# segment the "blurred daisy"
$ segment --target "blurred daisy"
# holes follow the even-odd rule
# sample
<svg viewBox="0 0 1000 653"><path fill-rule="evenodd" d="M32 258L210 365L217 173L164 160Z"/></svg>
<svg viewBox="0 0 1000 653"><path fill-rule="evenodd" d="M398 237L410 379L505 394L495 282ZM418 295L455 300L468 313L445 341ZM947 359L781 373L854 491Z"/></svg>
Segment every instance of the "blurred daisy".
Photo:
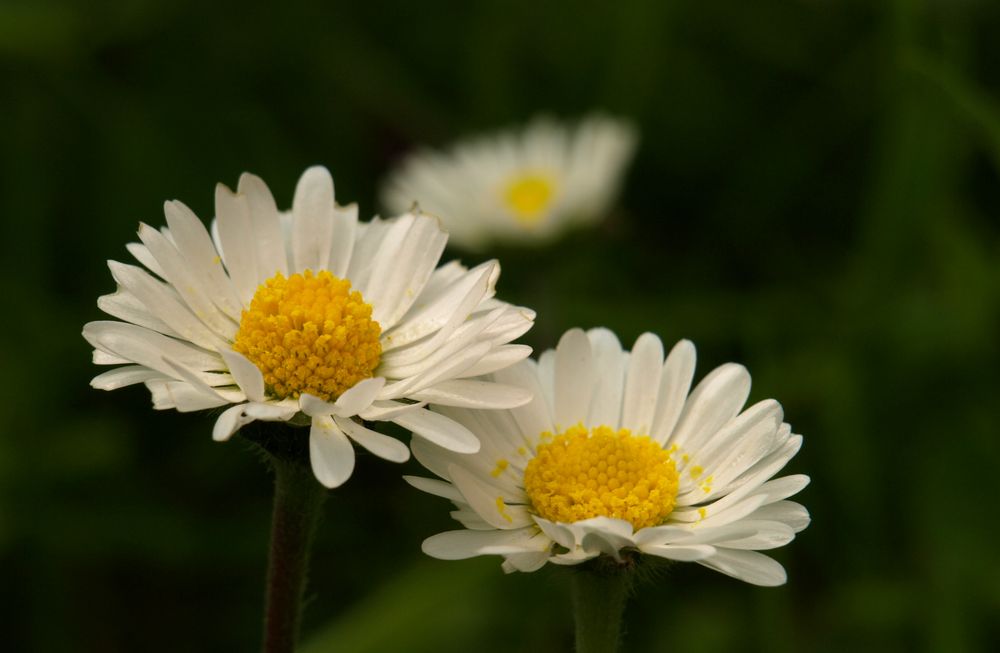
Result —
<svg viewBox="0 0 1000 653"><path fill-rule="evenodd" d="M535 396L531 403L508 411L474 411L444 407L440 411L479 435L484 447L475 455L457 455L425 441L414 441L413 453L424 466L445 480L407 477L416 488L451 500L458 508L451 515L466 528L434 535L423 543L425 553L445 560L492 554L504 556L504 570L534 571L548 562L572 566L604 554L620 561L640 554L681 561L692 561L756 585L784 584L787 575L779 563L757 551L783 546L810 522L804 506L785 500L808 484L808 476L795 475L771 479L797 453L803 439L782 422L782 408L775 400L764 400L740 412L750 390L750 376L742 365L728 364L715 369L689 393L695 365L695 349L689 341L680 341L665 359L661 340L649 333L639 337L631 353L623 351L616 337L606 329L566 332L556 350L492 375L495 380L529 389Z"/></svg>
<svg viewBox="0 0 1000 653"><path fill-rule="evenodd" d="M533 312L492 299L500 267L494 260L469 270L455 262L436 268L448 237L435 218L417 214L359 223L357 205L342 207L335 204L333 180L325 167L308 168L297 184L291 212L279 213L268 187L256 176L243 174L235 194L221 184L217 187L212 235L190 209L178 201L165 202L166 229L139 225L140 242L127 247L143 267L109 261L118 290L97 300L100 309L120 320L87 323L82 334L93 347L96 365L122 365L93 378L92 386L106 391L141 382L150 390L155 408L188 411L225 407L214 424L213 437L220 442L254 419L309 424L310 463L317 479L328 487L339 486L352 474L355 456L350 440L388 461L404 462L410 454L404 443L368 428L362 422L392 421L448 451L477 452L480 442L464 425L425 408L427 402L464 407L511 408L531 398L526 390L470 378L508 366L530 354L529 347L507 344L531 328Z"/></svg>
<svg viewBox="0 0 1000 653"><path fill-rule="evenodd" d="M591 116L572 128L541 117L520 131L509 131L460 143L446 152L420 151L405 159L384 185L382 199L391 212L403 212L416 205L441 218L454 244L476 250L492 242L533 243L548 240L577 224L593 222L603 217L616 197L625 168L632 156L636 142L635 130L626 122L603 116Z"/></svg>

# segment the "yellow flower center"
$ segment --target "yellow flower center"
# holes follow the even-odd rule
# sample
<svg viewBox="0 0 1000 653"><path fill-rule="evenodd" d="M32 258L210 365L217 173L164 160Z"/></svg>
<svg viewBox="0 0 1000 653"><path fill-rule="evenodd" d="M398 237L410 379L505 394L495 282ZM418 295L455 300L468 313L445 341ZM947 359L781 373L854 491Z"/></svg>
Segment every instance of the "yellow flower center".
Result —
<svg viewBox="0 0 1000 653"><path fill-rule="evenodd" d="M552 179L545 175L534 173L526 173L515 178L505 187L504 196L507 206L513 213L516 220L526 226L533 225L542 218L551 201L555 191L555 185Z"/></svg>
<svg viewBox="0 0 1000 653"><path fill-rule="evenodd" d="M538 446L536 455L527 465L524 476L524 486L532 505L539 515L551 521L572 522L599 516L603 516L630 521L636 530L661 524L674 507L678 486L678 474L669 453L647 436L635 436L627 429L614 430L607 426L599 426L589 431L580 424L556 435L543 434L544 443Z"/></svg>
<svg viewBox="0 0 1000 653"><path fill-rule="evenodd" d="M244 312L232 347L254 363L261 371L270 394L279 398L297 398L304 392L331 402L359 381L371 377L381 358L380 325L371 319L372 307L364 301L360 292L351 290L351 283L323 270L315 274L309 269L302 274L293 274L286 278L280 272L258 287L248 308Z"/></svg>

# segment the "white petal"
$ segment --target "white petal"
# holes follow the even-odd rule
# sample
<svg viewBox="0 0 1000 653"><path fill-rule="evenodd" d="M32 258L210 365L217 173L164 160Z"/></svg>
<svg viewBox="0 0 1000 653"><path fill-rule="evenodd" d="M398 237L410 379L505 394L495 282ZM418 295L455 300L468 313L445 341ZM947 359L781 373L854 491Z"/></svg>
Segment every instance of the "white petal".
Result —
<svg viewBox="0 0 1000 653"><path fill-rule="evenodd" d="M555 399L554 414L556 427L563 430L583 421L587 415L597 375L592 364L592 351L589 339L581 329L571 329L562 336L556 349L555 372Z"/></svg>
<svg viewBox="0 0 1000 653"><path fill-rule="evenodd" d="M396 439L367 428L348 417L335 417L334 420L347 436L367 450L383 459L399 463L407 461L410 456L410 450L405 444Z"/></svg>
<svg viewBox="0 0 1000 653"><path fill-rule="evenodd" d="M698 463L720 478L723 467L730 467L741 450L753 446L761 450L752 457L740 457L744 464L736 465L737 471L728 475L724 482L728 482L744 471L773 449L777 431L782 422L783 412L779 403L771 399L767 399L753 405L731 420L706 440L696 453Z"/></svg>
<svg viewBox="0 0 1000 653"><path fill-rule="evenodd" d="M766 482L786 465L789 460L797 453L802 441L801 436L792 436L779 449L775 450L730 484L727 494L710 504L711 510L719 510L743 499L744 497L762 493L766 496L771 486ZM694 492L691 496L685 495L677 495L678 506L687 506L692 502L698 500L698 494ZM804 482L800 479L787 482L793 487ZM768 501L781 499L791 495L779 495L772 498L768 497ZM787 486L783 484L776 486L783 491ZM775 479L775 483L784 479Z"/></svg>
<svg viewBox="0 0 1000 653"><path fill-rule="evenodd" d="M367 409L384 387L386 380L382 377L373 377L367 379L363 379L347 390L334 402L334 413L342 417L352 417Z"/></svg>
<svg viewBox="0 0 1000 653"><path fill-rule="evenodd" d="M597 550L590 552L584 551L581 547L565 553L553 556L550 561L557 565L570 566L577 565L599 556L601 552Z"/></svg>
<svg viewBox="0 0 1000 653"><path fill-rule="evenodd" d="M237 405L229 408L222 413L218 418L213 428L212 438L216 441L226 441L243 426L255 420L246 414L245 409L246 405Z"/></svg>
<svg viewBox="0 0 1000 653"><path fill-rule="evenodd" d="M496 531L496 529L485 521L463 501L456 504L457 508L449 513L449 516L462 524L465 528L476 531Z"/></svg>
<svg viewBox="0 0 1000 653"><path fill-rule="evenodd" d="M490 344L489 339L480 337L492 321L496 321L502 313L503 309L485 315L481 315L463 322L459 328L449 332L447 340L438 341L438 337L442 335L444 329L433 337L409 347L394 350L382 356L377 373L388 377L401 379L426 373L432 368L436 368L459 352L475 344ZM410 354L421 351L422 357L415 358ZM488 346L484 351L490 351Z"/></svg>
<svg viewBox="0 0 1000 653"><path fill-rule="evenodd" d="M475 363L460 373L460 378L474 377L492 373L510 366L525 359L531 355L532 347L524 345L511 344L493 348L490 352L484 355Z"/></svg>
<svg viewBox="0 0 1000 653"><path fill-rule="evenodd" d="M119 365L132 363L134 361L112 354L108 353L99 349L94 349L92 352L92 363L96 365Z"/></svg>
<svg viewBox="0 0 1000 653"><path fill-rule="evenodd" d="M614 557L616 560L620 558L619 553L624 548L635 546L631 524L622 520L603 517L597 517L573 523L571 527L583 533L583 537L579 540L583 550L590 553L599 552Z"/></svg>
<svg viewBox="0 0 1000 653"><path fill-rule="evenodd" d="M126 248L140 264L162 279L166 277L162 269L145 245L135 242L126 244Z"/></svg>
<svg viewBox="0 0 1000 653"><path fill-rule="evenodd" d="M277 404L273 403L259 403L251 402L244 405L246 414L256 420L267 421L287 421L293 417L298 411L294 403L286 401L286 403Z"/></svg>
<svg viewBox="0 0 1000 653"><path fill-rule="evenodd" d="M606 425L616 430L621 424L622 402L626 364L629 357L623 352L616 334L605 328L595 328L587 332L592 347L595 369L599 370L597 380L586 423L590 426Z"/></svg>
<svg viewBox="0 0 1000 653"><path fill-rule="evenodd" d="M219 352L236 382L246 395L249 400L255 402L263 402L265 397L264 392L265 388L263 376L258 367L241 354L229 348L220 348Z"/></svg>
<svg viewBox="0 0 1000 653"><path fill-rule="evenodd" d="M529 542L534 535L531 528L503 531L477 531L465 530L449 531L432 536L424 541L421 548L425 554L438 559L447 560L460 560L482 555L501 554L512 554L526 551Z"/></svg>
<svg viewBox="0 0 1000 653"><path fill-rule="evenodd" d="M762 586L776 586L784 584L788 578L784 568L774 560L765 555L751 551L744 551L719 549L716 554L707 559L696 561L700 564L751 584Z"/></svg>
<svg viewBox="0 0 1000 653"><path fill-rule="evenodd" d="M217 397L221 399L225 399L230 403L236 403L247 400L245 396L241 391L225 389L216 389L210 386L206 381L201 378L197 372L188 368L176 361L164 355L163 361L173 372L173 376L187 383L208 397Z"/></svg>
<svg viewBox="0 0 1000 653"><path fill-rule="evenodd" d="M673 438L669 442L677 445L683 451L697 451L701 444L727 422L738 414L750 391L750 376L743 366L731 363L713 370L692 392L685 405Z"/></svg>
<svg viewBox="0 0 1000 653"><path fill-rule="evenodd" d="M572 529L564 524L549 521L535 515L534 521L549 538L561 546L567 549L574 549L578 544L577 539Z"/></svg>
<svg viewBox="0 0 1000 653"><path fill-rule="evenodd" d="M108 265L115 280L140 302L145 306L149 313L169 327L168 333L177 334L184 339L205 348L212 349L225 344L218 333L210 329L195 316L173 288L153 278L150 274L138 267L109 261Z"/></svg>
<svg viewBox="0 0 1000 653"><path fill-rule="evenodd" d="M240 320L241 304L231 281L225 271L220 257L204 224L187 206L178 201L167 201L164 205L164 212L170 232L170 236L194 277L198 279L212 301L232 320Z"/></svg>
<svg viewBox="0 0 1000 653"><path fill-rule="evenodd" d="M795 531L791 526L777 521L764 521L747 519L730 526L735 529L753 529L750 533L738 533L728 537L717 536L716 542L718 546L730 549L751 550L767 550L776 548L786 545L794 539Z"/></svg>
<svg viewBox="0 0 1000 653"><path fill-rule="evenodd" d="M767 400L746 411L748 418L744 420L742 415L733 420L730 424L735 424L731 431L728 424L720 432L718 448L706 455L702 464L713 476L714 492L709 492L706 498L720 495L732 481L751 468L775 450L778 436L777 432L781 422L781 408L772 400Z"/></svg>
<svg viewBox="0 0 1000 653"><path fill-rule="evenodd" d="M398 221L391 220L387 221L376 216L371 221L357 224L357 236L354 246L346 279L350 279L353 287L367 297L367 284L373 271L376 257L385 247L387 238L393 231L393 227L398 226Z"/></svg>
<svg viewBox="0 0 1000 653"><path fill-rule="evenodd" d="M155 410L175 409L181 412L189 412L205 410L222 406L232 402L214 393L206 393L203 389L203 385L194 386L184 381L177 381L158 378L146 381L145 385L152 395L153 405Z"/></svg>
<svg viewBox="0 0 1000 653"><path fill-rule="evenodd" d="M299 398L299 409L306 415L312 417L333 415L335 411L334 405L316 396L306 393L302 393Z"/></svg>
<svg viewBox="0 0 1000 653"><path fill-rule="evenodd" d="M478 409L509 409L524 405L533 398L529 391L515 386L478 380L463 380L446 381L412 394L412 398L433 404Z"/></svg>
<svg viewBox="0 0 1000 653"><path fill-rule="evenodd" d="M692 529L670 524L640 529L635 535L634 540L637 546L676 544L684 544L692 538L694 532Z"/></svg>
<svg viewBox="0 0 1000 653"><path fill-rule="evenodd" d="M449 283L438 293L429 293L427 286L420 299L396 326L384 333L382 343L384 351L412 343L447 326L450 330L458 327L485 298L491 295L500 271L497 261L488 261L464 273L460 278ZM446 339L449 331L438 339Z"/></svg>
<svg viewBox="0 0 1000 653"><path fill-rule="evenodd" d="M394 417L392 421L437 445L454 452L459 453L471 454L479 451L480 445L478 438L462 425L444 416L425 409L414 411L408 411Z"/></svg>
<svg viewBox="0 0 1000 653"><path fill-rule="evenodd" d="M395 325L403 316L423 289L438 262L447 240L447 235L441 228L437 220L429 216L422 215L408 216L397 218L401 224L406 224L406 232L397 248L386 247L378 253L364 296L373 307L372 318L388 329Z"/></svg>
<svg viewBox="0 0 1000 653"><path fill-rule="evenodd" d="M525 463L528 457L518 452L518 448L525 445L525 440L516 430L516 424L506 411L484 411L439 407L434 411L452 419L477 435L483 447L477 454L471 456L447 451L435 447L448 464L459 464L502 491L504 499L518 503L528 503L521 484ZM444 478L449 477L446 469ZM411 445L419 441L415 438Z"/></svg>
<svg viewBox="0 0 1000 653"><path fill-rule="evenodd" d="M644 553L667 559L681 561L695 561L704 559L716 553L717 549L710 545L640 545L639 549Z"/></svg>
<svg viewBox="0 0 1000 653"><path fill-rule="evenodd" d="M92 352L92 363L96 365L119 365L132 363L133 361L106 352L99 349L94 349Z"/></svg>
<svg viewBox="0 0 1000 653"><path fill-rule="evenodd" d="M539 380L539 384L544 394L547 404L552 408L553 422L555 418L554 408L555 406L555 372L556 352L553 348L542 352L539 356L537 363L537 371Z"/></svg>
<svg viewBox="0 0 1000 653"><path fill-rule="evenodd" d="M209 282L209 278L179 252L167 230L161 231L141 223L138 233L139 237L159 263L171 288L183 301L185 308L196 318L194 330L196 336L201 330L211 334L210 339L217 342L220 338L228 341L235 335L237 328L236 318L230 316L218 308L213 286ZM157 308L150 305L143 296L136 293L154 313ZM179 333L190 339L195 340L187 332L178 329ZM204 265L213 265L209 261Z"/></svg>
<svg viewBox="0 0 1000 653"><path fill-rule="evenodd" d="M410 403L405 403L388 400L383 401L376 401L367 409L361 412L359 416L363 419L371 421L390 421L402 413L407 412L420 410L426 406L426 402Z"/></svg>
<svg viewBox="0 0 1000 653"><path fill-rule="evenodd" d="M215 196L216 220L221 254L237 294L243 306L248 306L260 282L258 274L257 245L246 196L235 195L224 184L217 184Z"/></svg>
<svg viewBox="0 0 1000 653"><path fill-rule="evenodd" d="M465 373L488 353L492 345L482 342L474 345L462 348L442 360L436 365L430 367L420 374L386 385L378 397L382 399L409 398L412 393L437 384L443 381L455 378L459 374ZM381 374L385 373L381 368L377 368L376 373Z"/></svg>
<svg viewBox="0 0 1000 653"><path fill-rule="evenodd" d="M458 490L450 483L436 479L404 475L403 479L413 487L424 492L456 502L463 503L467 502Z"/></svg>
<svg viewBox="0 0 1000 653"><path fill-rule="evenodd" d="M310 461L314 474L321 484L328 488L335 488L346 482L351 475L355 462L354 450L349 440L331 418L326 416L313 417L309 439Z"/></svg>
<svg viewBox="0 0 1000 653"><path fill-rule="evenodd" d="M535 571L544 566L551 556L550 551L540 551L510 554L506 556L502 566L505 573L510 573L514 571L518 571L527 573Z"/></svg>
<svg viewBox="0 0 1000 653"><path fill-rule="evenodd" d="M669 439L680 416L694 375L696 360L695 346L689 340L681 340L672 349L664 363L652 432L653 439L662 444Z"/></svg>
<svg viewBox="0 0 1000 653"><path fill-rule="evenodd" d="M482 519L495 528L505 530L516 528L521 528L533 522L526 514L516 515L511 512L512 506L507 506L500 490L492 487L487 483L459 465L449 465L449 474L454 485L459 490L470 506Z"/></svg>
<svg viewBox="0 0 1000 653"><path fill-rule="evenodd" d="M674 510L670 518L678 523L684 520L692 520L697 528L706 529L720 527L737 521L746 517L766 502L765 497L758 495L753 495L733 504L721 506L716 503L711 503L706 506L703 514L701 509L696 510Z"/></svg>
<svg viewBox="0 0 1000 653"><path fill-rule="evenodd" d="M244 173L240 176L237 188L239 194L245 197L256 244L258 276L258 284L280 273L288 276L288 268L285 250L285 242L281 228L278 209L270 191L261 178L249 173Z"/></svg>
<svg viewBox="0 0 1000 653"><path fill-rule="evenodd" d="M135 365L129 365L107 371L93 378L90 383L93 388L103 390L112 390L147 381L156 378L162 378L162 374L143 366Z"/></svg>
<svg viewBox="0 0 1000 653"><path fill-rule="evenodd" d="M500 382L524 388L532 395L531 401L523 406L512 409L511 414L516 421L521 434L530 435L533 439L544 432L553 432L554 428L551 409L547 402L537 374L537 366L534 361L526 360L494 373L493 378Z"/></svg>
<svg viewBox="0 0 1000 653"><path fill-rule="evenodd" d="M650 435L658 398L662 369L664 364L662 343L659 338L650 333L644 333L637 340L630 355L623 400L621 424L635 434Z"/></svg>
<svg viewBox="0 0 1000 653"><path fill-rule="evenodd" d="M334 207L334 225L329 256L328 268L331 273L340 278L346 278L353 252L356 237L358 220L358 204L351 204L345 207Z"/></svg>
<svg viewBox="0 0 1000 653"><path fill-rule="evenodd" d="M478 266L473 272L479 271L477 276L470 274L439 300L426 307L405 316L401 322L392 329L386 331L381 340L387 359L397 365L411 364L426 359L444 346L450 339L452 335L469 317L487 294L499 270L496 262L489 262L493 265ZM433 333L429 338L419 339ZM393 350L406 346L401 351Z"/></svg>
<svg viewBox="0 0 1000 653"><path fill-rule="evenodd" d="M97 301L98 307L106 313L121 320L173 337L180 338L179 334L151 312L135 295L120 284L117 290L114 294L100 296Z"/></svg>
<svg viewBox="0 0 1000 653"><path fill-rule="evenodd" d="M328 170L321 166L314 166L306 170L300 178L296 187L293 203L292 238L293 268L297 273L308 269L316 272L327 268L334 228L334 187L333 180ZM370 302L370 298L366 294L365 299Z"/></svg>
<svg viewBox="0 0 1000 653"><path fill-rule="evenodd" d="M162 361L164 354L187 368L202 371L222 370L223 362L220 357L188 344L162 335L139 326L113 321L96 321L84 325L83 336L95 348L129 361L157 370L169 376L174 376L174 371Z"/></svg>
<svg viewBox="0 0 1000 653"><path fill-rule="evenodd" d="M807 509L800 504L790 501L779 501L762 506L748 516L748 519L754 519L776 521L784 523L791 527L796 533L806 528L811 521Z"/></svg>

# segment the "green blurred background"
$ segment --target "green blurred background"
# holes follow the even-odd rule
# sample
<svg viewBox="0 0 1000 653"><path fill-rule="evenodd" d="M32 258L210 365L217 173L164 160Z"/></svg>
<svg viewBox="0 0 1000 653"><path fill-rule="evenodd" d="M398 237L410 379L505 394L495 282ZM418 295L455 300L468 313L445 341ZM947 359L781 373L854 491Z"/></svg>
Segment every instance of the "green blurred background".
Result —
<svg viewBox="0 0 1000 653"><path fill-rule="evenodd" d="M687 336L699 345L699 377L725 360L744 362L755 376L752 400L775 396L806 445L788 470L811 474L813 484L800 495L815 521L793 544L776 552L791 580L781 589L757 589L694 565L678 565L658 584L641 588L628 609L628 651L986 651L1000 648L1000 567L995 544L1000 294L1000 3L983 1L893 2L805 0L540 3L284 2L269 8L185 0L77 3L3 0L0 4L0 291L3 302L0 396L0 647L7 651L244 651L258 648L271 479L244 443L213 444L211 414L154 413L141 386L106 394L87 387L96 370L80 333L83 322L102 318L94 300L114 287L104 260L123 259L139 219L160 226L162 200L178 197L208 219L216 180L233 185L244 169L260 174L287 208L297 175L316 162L332 169L341 202L358 200L366 217L376 211L376 182L399 156L417 144L443 145L466 134L520 122L542 110L570 119L597 108L632 118L641 129L642 142L616 214L595 230L575 234L539 252L502 251L501 295L539 310L528 344L546 349L567 327L609 325L629 344L646 329L671 342ZM424 558L420 540L451 526L446 502L408 489L397 466L363 455L353 479L329 497L317 545L303 650L357 652L570 651L571 621L564 576L557 569L504 577L495 558L446 563Z"/></svg>

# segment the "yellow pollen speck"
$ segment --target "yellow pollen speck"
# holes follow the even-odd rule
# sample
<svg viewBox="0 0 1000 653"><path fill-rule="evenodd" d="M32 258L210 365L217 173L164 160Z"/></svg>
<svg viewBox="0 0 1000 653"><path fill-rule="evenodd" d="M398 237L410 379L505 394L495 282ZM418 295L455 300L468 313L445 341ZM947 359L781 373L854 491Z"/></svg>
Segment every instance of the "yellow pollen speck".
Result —
<svg viewBox="0 0 1000 653"><path fill-rule="evenodd" d="M496 467L491 471L491 475L495 478L500 476L508 466L510 462L505 459L499 459L496 463Z"/></svg>
<svg viewBox="0 0 1000 653"><path fill-rule="evenodd" d="M513 520L509 513L507 512L507 508L504 502L502 497L498 496L496 499L496 503L497 509L500 515L508 522L512 522Z"/></svg>
<svg viewBox="0 0 1000 653"><path fill-rule="evenodd" d="M526 448L522 446L521 446L517 448L517 453L522 456L526 454L527 452Z"/></svg>
<svg viewBox="0 0 1000 653"><path fill-rule="evenodd" d="M698 509L699 518L703 520L706 516L706 508L703 507Z"/></svg>
<svg viewBox="0 0 1000 653"><path fill-rule="evenodd" d="M221 263L221 257L217 255L213 258L213 264L215 264L217 265Z"/></svg>
<svg viewBox="0 0 1000 653"><path fill-rule="evenodd" d="M531 226L541 220L553 197L555 190L555 185L552 179L547 175L536 173L523 173L510 181L504 191L504 200L518 222L525 226Z"/></svg>
<svg viewBox="0 0 1000 653"><path fill-rule="evenodd" d="M278 398L297 398L305 392L331 402L359 381L371 377L381 357L380 324L371 319L372 307L363 300L359 291L351 291L351 283L323 270L316 274L307 270L285 277L279 273L257 288L249 308L242 312L240 325L233 343L234 350L244 355L261 370L268 392Z"/></svg>
<svg viewBox="0 0 1000 653"><path fill-rule="evenodd" d="M637 529L661 524L674 508L678 485L678 474L669 453L647 436L635 436L627 429L615 430L605 425L589 430L580 424L552 437L550 442L538 445L536 456L527 465L524 476L524 487L534 509L543 518L559 522L573 522L599 516L628 520Z"/></svg>
<svg viewBox="0 0 1000 653"><path fill-rule="evenodd" d="M704 469L698 465L694 465L690 470L690 475L692 479L696 479L703 473Z"/></svg>

